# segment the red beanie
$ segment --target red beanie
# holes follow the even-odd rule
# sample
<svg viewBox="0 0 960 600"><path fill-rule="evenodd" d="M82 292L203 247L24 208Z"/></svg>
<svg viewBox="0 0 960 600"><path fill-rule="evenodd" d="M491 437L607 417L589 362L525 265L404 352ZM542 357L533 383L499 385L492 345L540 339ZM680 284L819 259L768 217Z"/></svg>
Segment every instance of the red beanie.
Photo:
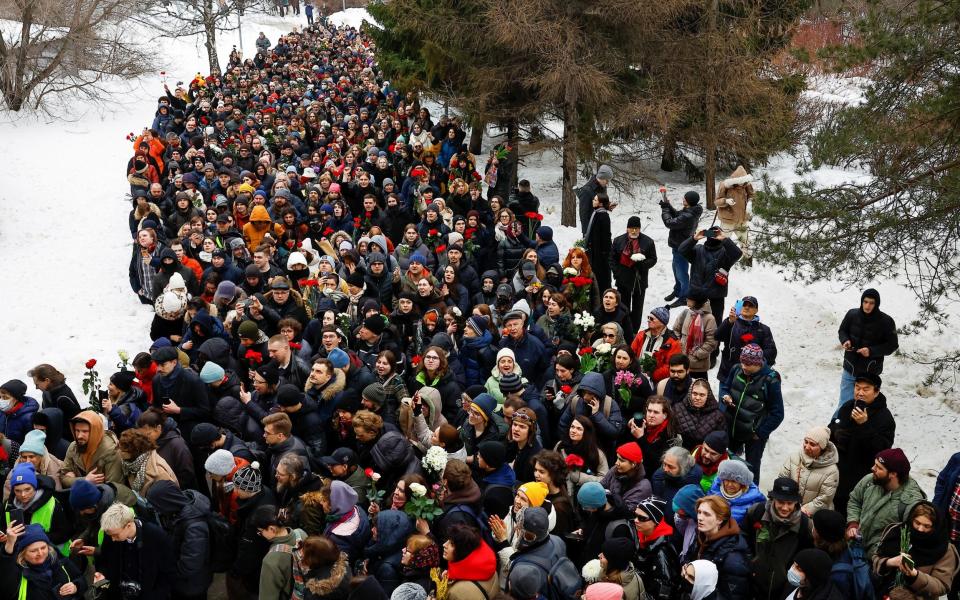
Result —
<svg viewBox="0 0 960 600"><path fill-rule="evenodd" d="M910 463L904 452L898 448L891 448L879 452L876 456L876 460L888 470L897 473L899 479L902 484L908 479L910 470Z"/></svg>
<svg viewBox="0 0 960 600"><path fill-rule="evenodd" d="M637 442L630 442L617 447L617 454L627 460L636 464L642 463L643 459L642 451Z"/></svg>

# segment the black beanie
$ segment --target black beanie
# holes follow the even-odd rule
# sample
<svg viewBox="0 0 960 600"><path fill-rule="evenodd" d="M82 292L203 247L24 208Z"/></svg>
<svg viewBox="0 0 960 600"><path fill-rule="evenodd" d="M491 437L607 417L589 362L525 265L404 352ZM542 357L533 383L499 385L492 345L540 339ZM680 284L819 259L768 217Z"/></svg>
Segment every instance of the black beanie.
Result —
<svg viewBox="0 0 960 600"><path fill-rule="evenodd" d="M133 371L126 370L122 370L113 374L110 378L110 382L121 391L126 392L130 390L133 384L135 376Z"/></svg>
<svg viewBox="0 0 960 600"><path fill-rule="evenodd" d="M699 194L695 191L692 190L685 193L684 198L688 205L695 205L699 204L700 200Z"/></svg>
<svg viewBox="0 0 960 600"><path fill-rule="evenodd" d="M630 539L622 537L615 537L605 541L601 546L601 550L608 564L607 571L622 571L626 570L635 551L633 543Z"/></svg>
<svg viewBox="0 0 960 600"><path fill-rule="evenodd" d="M493 440L480 443L478 449L479 454L491 469L496 470L503 466L506 461L506 444L500 441L491 441Z"/></svg>

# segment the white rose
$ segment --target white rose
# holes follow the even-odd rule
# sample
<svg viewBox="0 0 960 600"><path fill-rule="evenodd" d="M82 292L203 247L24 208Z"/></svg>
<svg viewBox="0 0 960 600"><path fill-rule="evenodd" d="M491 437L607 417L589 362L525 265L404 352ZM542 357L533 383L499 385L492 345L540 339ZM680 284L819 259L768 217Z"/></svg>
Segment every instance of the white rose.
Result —
<svg viewBox="0 0 960 600"><path fill-rule="evenodd" d="M427 494L427 490L425 486L421 484L415 482L410 484L410 488L415 497L423 497Z"/></svg>
<svg viewBox="0 0 960 600"><path fill-rule="evenodd" d="M371 480L375 483L381 479L381 475L378 473L374 472L371 476Z"/></svg>
<svg viewBox="0 0 960 600"><path fill-rule="evenodd" d="M574 276L578 274L577 270L572 267L568 267L563 270L563 274L567 276Z"/></svg>
<svg viewBox="0 0 960 600"><path fill-rule="evenodd" d="M595 347L595 352L602 354L606 354L612 351L612 345L606 342L602 342Z"/></svg>
<svg viewBox="0 0 960 600"><path fill-rule="evenodd" d="M630 256L631 260L634 262L640 262L644 260L645 260L645 255L641 253L635 253Z"/></svg>

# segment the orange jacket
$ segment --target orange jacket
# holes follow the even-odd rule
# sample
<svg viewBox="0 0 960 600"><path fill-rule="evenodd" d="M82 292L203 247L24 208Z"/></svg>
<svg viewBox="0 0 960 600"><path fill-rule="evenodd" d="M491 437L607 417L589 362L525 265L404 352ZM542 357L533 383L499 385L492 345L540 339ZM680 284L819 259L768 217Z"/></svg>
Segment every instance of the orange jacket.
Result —
<svg viewBox="0 0 960 600"><path fill-rule="evenodd" d="M249 222L243 226L242 232L244 237L251 252L254 252L261 243L264 237L267 232L271 232L278 241L283 231L282 225L273 223L266 208L261 205L257 205L252 209Z"/></svg>
<svg viewBox="0 0 960 600"><path fill-rule="evenodd" d="M185 255L180 262L184 265L191 269L194 273L196 277L198 282L202 280L203 270L199 262Z"/></svg>
<svg viewBox="0 0 960 600"><path fill-rule="evenodd" d="M161 141L154 137L149 143L149 155L154 158L158 166L159 172L162 176L166 167L164 160L165 145ZM133 144L134 152L138 152L140 143L143 141L143 136L139 135L135 140Z"/></svg>
<svg viewBox="0 0 960 600"><path fill-rule="evenodd" d="M668 337L664 340L659 349L653 352L653 356L656 362L656 366L651 377L654 384L669 377L669 361L671 356L680 353L681 349L679 340L667 329L665 333ZM644 353L644 347L646 343L647 330L640 330L631 343L631 348L638 358L642 357Z"/></svg>

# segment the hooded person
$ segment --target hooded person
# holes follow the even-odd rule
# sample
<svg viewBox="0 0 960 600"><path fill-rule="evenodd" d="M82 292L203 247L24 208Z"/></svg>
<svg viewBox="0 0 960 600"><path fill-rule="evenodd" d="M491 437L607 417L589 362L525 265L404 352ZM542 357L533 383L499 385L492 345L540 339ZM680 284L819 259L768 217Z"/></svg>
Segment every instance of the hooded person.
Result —
<svg viewBox="0 0 960 600"><path fill-rule="evenodd" d="M93 411L87 410L80 413L69 422L74 441L69 446L60 471L61 484L65 488L69 488L77 478L82 478L94 473L103 476L105 482L122 483L124 479L118 441L114 433L105 429L102 417Z"/></svg>
<svg viewBox="0 0 960 600"><path fill-rule="evenodd" d="M549 573L553 565L567 555L566 545L562 539L549 533L549 517L547 511L542 507L531 506L522 510L517 516L516 523L518 537L516 544L517 548L510 558L507 576L510 579L510 571L522 564L532 564L539 567L545 574ZM545 579L539 592L545 596L549 592Z"/></svg>
<svg viewBox="0 0 960 600"><path fill-rule="evenodd" d="M840 600L844 597L835 586L830 577L833 561L825 551L818 549L806 549L798 552L788 573L789 582L797 588L788 598L799 600L815 599L820 600ZM922 597L935 597L925 595Z"/></svg>
<svg viewBox="0 0 960 600"><path fill-rule="evenodd" d="M715 564L706 560L695 560L684 566L682 574L689 590L689 600L713 600L717 597L715 593L718 581L718 572Z"/></svg>
<svg viewBox="0 0 960 600"><path fill-rule="evenodd" d="M896 351L899 345L895 322L890 316L880 310L880 296L877 290L870 288L862 293L859 307L848 310L838 329L839 340L844 349L843 365L839 406L854 399L854 385L857 377L867 373L875 375L882 375L884 358Z"/></svg>
<svg viewBox="0 0 960 600"><path fill-rule="evenodd" d="M37 430L43 430L46 434L44 443L49 453L61 461L65 458L67 450L70 444L69 440L64 437L64 414L59 408L51 407L42 409L36 413L33 418L33 428Z"/></svg>
<svg viewBox="0 0 960 600"><path fill-rule="evenodd" d="M375 524L377 535L370 542L363 551L363 556L370 561L368 573L376 578L383 588L385 593L390 594L404 581L401 562L403 550L409 536L415 532L413 519L403 511L393 510L382 510L375 516Z"/></svg>
<svg viewBox="0 0 960 600"><path fill-rule="evenodd" d="M156 511L164 528L174 541L174 555L176 559L177 577L173 584L173 590L181 598L194 598L202 596L212 583L212 571L210 561L210 547L211 541L208 520L210 513L210 500L194 490L180 490L172 481L157 481L146 494L146 498Z"/></svg>
<svg viewBox="0 0 960 600"><path fill-rule="evenodd" d="M34 415L41 407L35 399L26 396L27 388L26 384L22 381L15 379L0 385L0 432L10 439L18 443L22 442L26 433L32 429L32 423Z"/></svg>
<svg viewBox="0 0 960 600"><path fill-rule="evenodd" d="M328 524L323 534L330 538L349 558L351 563L362 556L371 535L370 523L366 513L357 507L358 496L356 491L348 484L342 481L334 480L329 487L321 490L321 494L327 496L329 505L328 516Z"/></svg>

